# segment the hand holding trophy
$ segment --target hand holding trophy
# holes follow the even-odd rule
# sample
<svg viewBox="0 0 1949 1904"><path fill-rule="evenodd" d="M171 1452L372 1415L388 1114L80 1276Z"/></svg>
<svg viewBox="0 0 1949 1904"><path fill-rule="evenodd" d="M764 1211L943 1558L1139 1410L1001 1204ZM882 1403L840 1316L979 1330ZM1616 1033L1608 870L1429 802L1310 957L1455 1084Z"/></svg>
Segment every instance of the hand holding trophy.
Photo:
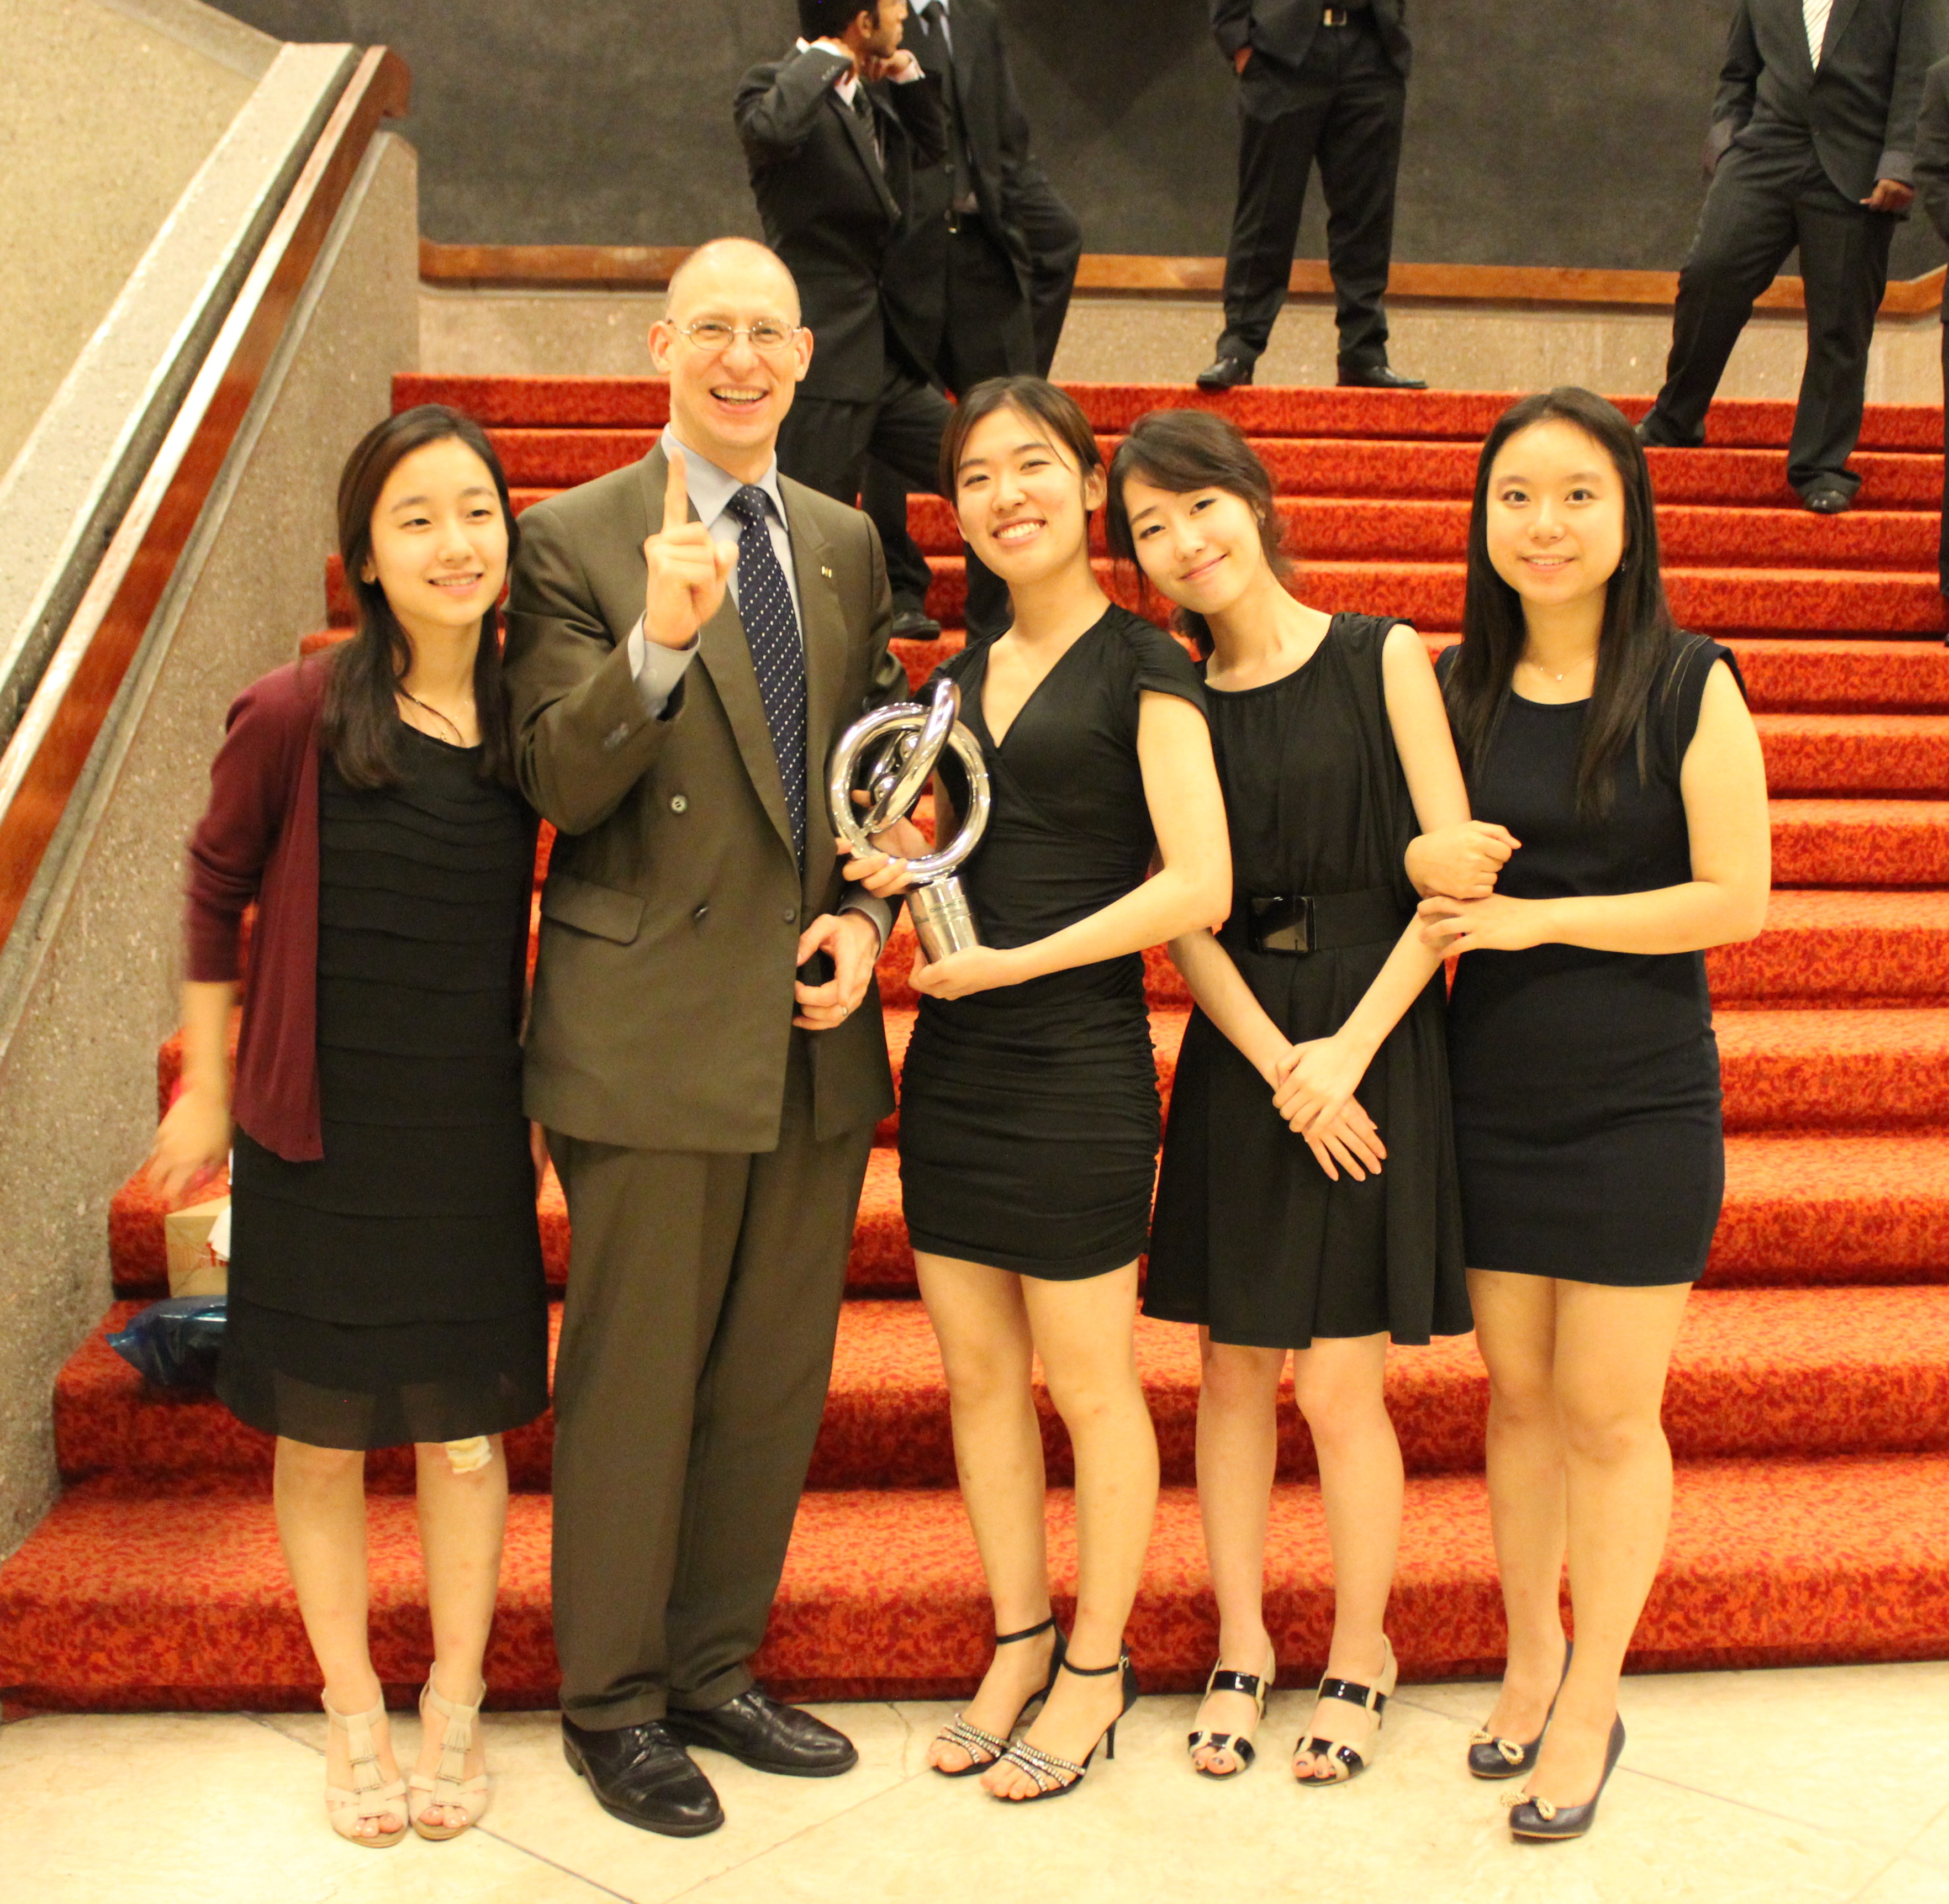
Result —
<svg viewBox="0 0 1949 1904"><path fill-rule="evenodd" d="M909 815L931 779L943 748L951 745L968 774L968 797L959 832L953 842L907 864L908 903L923 955L929 964L981 944L966 894L954 873L978 845L987 823L991 802L988 775L979 744L959 719L959 691L953 680L939 681L930 702L893 703L865 716L845 732L835 751L828 781L828 808L836 834L858 859L874 859L881 854L874 839ZM855 805L854 786L860 761L877 742L879 750L867 772L864 809Z"/></svg>

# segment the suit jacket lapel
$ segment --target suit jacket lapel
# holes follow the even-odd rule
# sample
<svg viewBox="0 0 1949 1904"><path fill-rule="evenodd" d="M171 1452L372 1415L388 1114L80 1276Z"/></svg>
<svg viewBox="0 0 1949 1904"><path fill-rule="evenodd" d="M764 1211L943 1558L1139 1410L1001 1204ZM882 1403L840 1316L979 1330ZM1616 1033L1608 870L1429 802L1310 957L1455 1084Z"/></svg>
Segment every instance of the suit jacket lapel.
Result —
<svg viewBox="0 0 1949 1904"><path fill-rule="evenodd" d="M828 93L828 107L838 117L844 131L881 203L883 213L891 222L898 222L902 213L888 185L881 158L875 149L872 136L861 117L840 98L836 89ZM869 89L863 93L872 110L877 114L884 110ZM882 143L895 133L882 131Z"/></svg>
<svg viewBox="0 0 1949 1904"><path fill-rule="evenodd" d="M729 590L718 611L701 630L698 661L707 672L724 710L751 782L788 851L795 851L776 752L766 716L747 635ZM648 522L661 522L668 464L660 445L639 465ZM689 519L700 520L693 502Z"/></svg>
<svg viewBox="0 0 1949 1904"><path fill-rule="evenodd" d="M834 836L824 789L832 751L841 729L861 710L841 708L838 698L847 674L849 640L844 613L828 557L829 545L812 519L800 487L788 479L781 483L792 544L807 682L807 786L805 872L810 903L816 904L828 885L834 858Z"/></svg>
<svg viewBox="0 0 1949 1904"><path fill-rule="evenodd" d="M1860 3L1860 0L1833 0L1823 42L1822 53L1823 64L1839 42Z"/></svg>

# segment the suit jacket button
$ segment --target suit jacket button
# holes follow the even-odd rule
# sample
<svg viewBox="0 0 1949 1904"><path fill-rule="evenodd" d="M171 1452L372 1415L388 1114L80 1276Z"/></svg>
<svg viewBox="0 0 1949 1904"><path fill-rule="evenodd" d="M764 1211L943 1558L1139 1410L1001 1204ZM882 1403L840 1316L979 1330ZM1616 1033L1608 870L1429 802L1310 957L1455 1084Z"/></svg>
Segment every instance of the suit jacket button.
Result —
<svg viewBox="0 0 1949 1904"><path fill-rule="evenodd" d="M785 910L783 914L784 922L789 924L794 922L797 916L796 908Z"/></svg>
<svg viewBox="0 0 1949 1904"><path fill-rule="evenodd" d="M670 802L670 811L680 815L686 812L689 804L686 796L681 793L673 796Z"/></svg>

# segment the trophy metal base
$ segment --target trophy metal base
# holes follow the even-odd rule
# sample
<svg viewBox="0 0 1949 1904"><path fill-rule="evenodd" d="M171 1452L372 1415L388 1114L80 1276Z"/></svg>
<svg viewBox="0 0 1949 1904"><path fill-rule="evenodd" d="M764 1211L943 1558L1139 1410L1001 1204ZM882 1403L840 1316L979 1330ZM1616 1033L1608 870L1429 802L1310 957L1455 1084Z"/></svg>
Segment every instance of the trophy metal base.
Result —
<svg viewBox="0 0 1949 1904"><path fill-rule="evenodd" d="M908 908L927 962L935 963L954 952L978 947L981 943L968 901L959 879L951 875L911 888L907 894Z"/></svg>

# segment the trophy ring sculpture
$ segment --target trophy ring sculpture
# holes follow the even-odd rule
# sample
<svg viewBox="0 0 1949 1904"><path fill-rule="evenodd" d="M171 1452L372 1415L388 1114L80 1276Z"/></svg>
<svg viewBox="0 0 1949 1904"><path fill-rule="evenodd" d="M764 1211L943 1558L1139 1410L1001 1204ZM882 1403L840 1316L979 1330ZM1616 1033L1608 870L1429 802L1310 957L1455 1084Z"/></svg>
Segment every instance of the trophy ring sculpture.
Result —
<svg viewBox="0 0 1949 1904"><path fill-rule="evenodd" d="M959 719L959 690L952 680L943 679L935 686L931 702L895 702L869 714L846 730L833 754L828 787L830 814L835 832L856 854L868 857L878 851L871 837L909 814L930 780L943 748L951 746L967 772L968 806L954 841L909 863L912 885L906 898L920 943L928 963L981 943L969 903L955 871L973 851L985 831L992 804L989 779L980 745ZM878 742L880 749L867 773L866 808L856 807L852 798L859 761Z"/></svg>

